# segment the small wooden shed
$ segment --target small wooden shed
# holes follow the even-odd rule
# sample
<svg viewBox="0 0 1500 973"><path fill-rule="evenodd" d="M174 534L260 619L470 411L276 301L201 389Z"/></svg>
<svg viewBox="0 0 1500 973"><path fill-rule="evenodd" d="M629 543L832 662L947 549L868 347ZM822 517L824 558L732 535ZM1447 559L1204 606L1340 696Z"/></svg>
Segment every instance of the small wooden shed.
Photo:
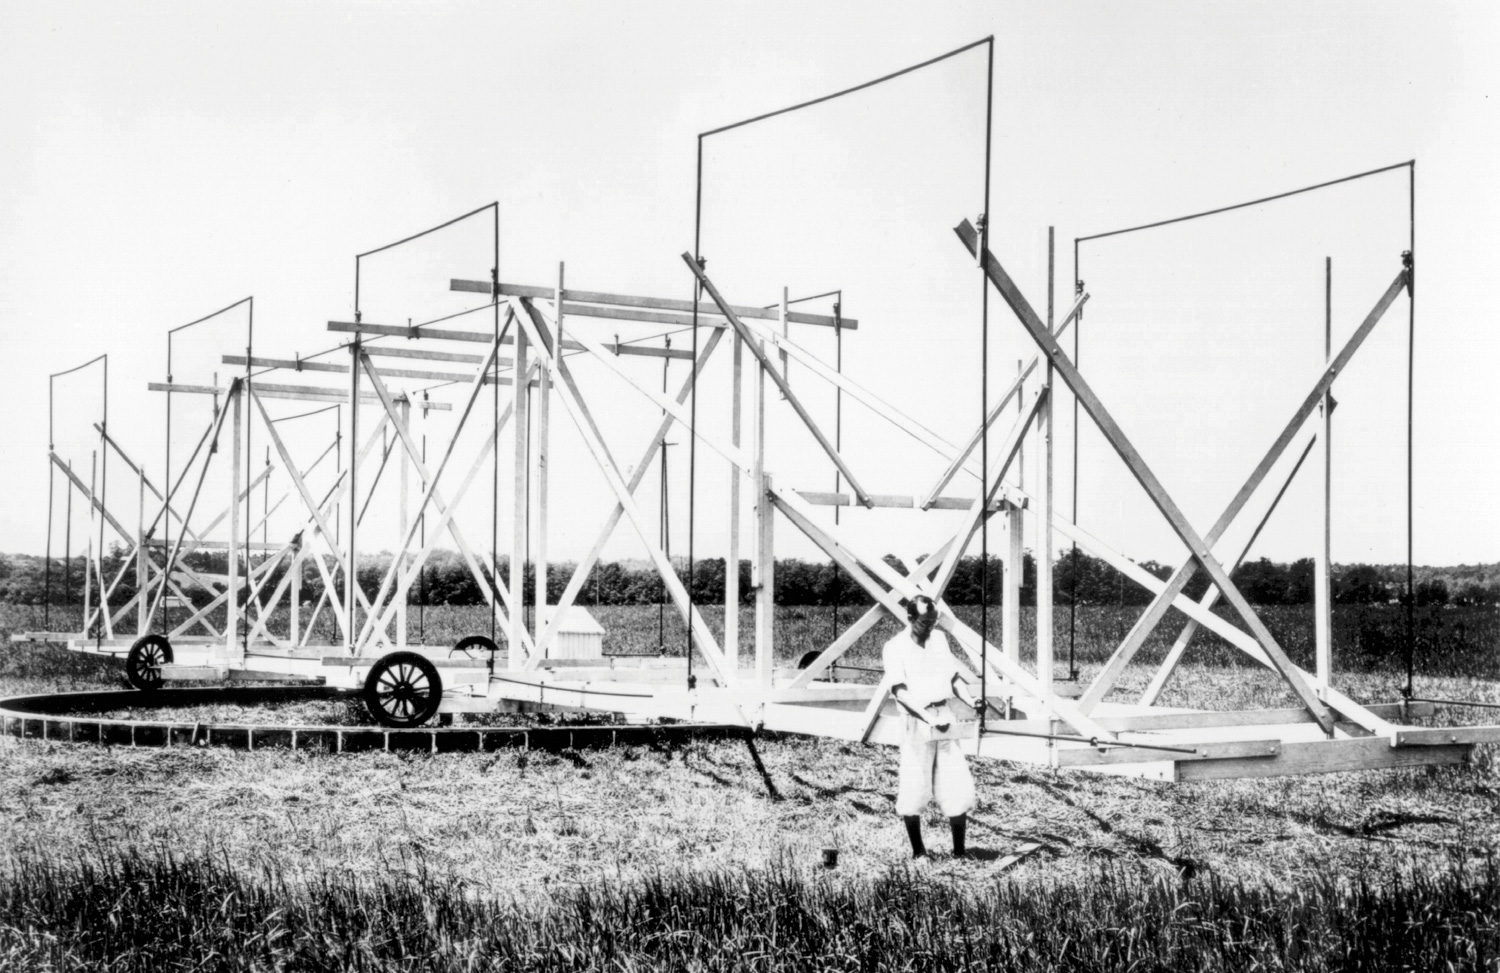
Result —
<svg viewBox="0 0 1500 973"><path fill-rule="evenodd" d="M549 647L547 657L561 659L597 659L603 657L602 642L605 630L586 608L574 605L563 614L556 638ZM543 618L549 622L556 608L549 606L542 610Z"/></svg>

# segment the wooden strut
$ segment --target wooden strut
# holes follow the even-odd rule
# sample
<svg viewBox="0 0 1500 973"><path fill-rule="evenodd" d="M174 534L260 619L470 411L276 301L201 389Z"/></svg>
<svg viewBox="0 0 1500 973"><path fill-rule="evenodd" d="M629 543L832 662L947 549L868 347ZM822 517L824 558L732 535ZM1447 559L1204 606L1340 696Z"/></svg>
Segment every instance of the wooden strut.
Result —
<svg viewBox="0 0 1500 973"><path fill-rule="evenodd" d="M1021 369L1010 387L1005 391L979 427L919 504L922 509L930 509L939 500L939 496L970 456L993 425L1000 413L1012 399L1020 395L1025 381L1035 369L1040 359L1037 354ZM1079 296L1072 309L1054 329L1054 335L1060 337L1075 320L1089 299L1089 294Z"/></svg>
<svg viewBox="0 0 1500 973"><path fill-rule="evenodd" d="M864 490L855 474L794 393L784 377L773 365L761 346L752 340L751 334L732 306L728 304L691 254L684 252L682 259L718 307L738 336L742 338L766 375L772 379L785 399L847 481L852 491L863 505L870 507L869 492Z"/></svg>
<svg viewBox="0 0 1500 973"><path fill-rule="evenodd" d="M1200 538L1057 342L1052 337L996 259L986 250L982 257L987 276L1049 359L1188 549L1192 557L1178 569L1079 702L1090 710L1105 694L1194 572L1194 563L1202 567L1240 615L1285 682L1292 688L1327 735L1333 735L1333 718L1301 673L1290 661L1211 552L1211 546L1229 526L1342 369L1401 290L1409 286L1409 273L1402 271L1330 366L1208 535ZM978 237L966 219L955 231L970 253L978 253Z"/></svg>

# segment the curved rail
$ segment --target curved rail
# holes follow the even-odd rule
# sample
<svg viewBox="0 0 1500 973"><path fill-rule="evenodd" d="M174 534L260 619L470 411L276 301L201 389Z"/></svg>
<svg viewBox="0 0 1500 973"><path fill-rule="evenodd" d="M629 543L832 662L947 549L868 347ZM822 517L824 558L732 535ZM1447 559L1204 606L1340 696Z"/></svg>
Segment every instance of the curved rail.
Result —
<svg viewBox="0 0 1500 973"><path fill-rule="evenodd" d="M606 747L618 744L650 745L692 739L721 739L747 735L745 728L722 724L613 725L566 727L428 727L412 729L295 724L210 723L181 720L128 720L94 715L132 707L170 708L209 704L262 704L356 697L358 693L324 687L235 687L161 690L147 694L132 689L21 696L0 700L0 735L22 739L132 747L176 747L215 746L247 750L301 750L326 753L393 751L433 753L491 751L510 749L556 751Z"/></svg>

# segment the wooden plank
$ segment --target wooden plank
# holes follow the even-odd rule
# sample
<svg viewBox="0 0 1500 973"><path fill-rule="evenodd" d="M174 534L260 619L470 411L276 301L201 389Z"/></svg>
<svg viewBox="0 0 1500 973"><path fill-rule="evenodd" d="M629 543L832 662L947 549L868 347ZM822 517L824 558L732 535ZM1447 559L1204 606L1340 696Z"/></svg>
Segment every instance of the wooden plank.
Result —
<svg viewBox="0 0 1500 973"><path fill-rule="evenodd" d="M406 348L383 344L366 343L361 350L373 357L391 357L416 360L426 360L478 365L483 363L485 356L453 352L434 350L427 348ZM513 359L501 357L496 359L496 364L502 367L513 366Z"/></svg>
<svg viewBox="0 0 1500 973"><path fill-rule="evenodd" d="M717 305L723 310L729 323L741 337L746 338L749 349L759 362L763 371L767 373L808 430L848 483L857 497L868 506L868 492L862 488L858 479L838 451L823 433L821 429L786 382L784 377L776 371L760 346L752 341L749 331L730 308L706 274L689 253L683 253L682 258L692 272Z"/></svg>
<svg viewBox="0 0 1500 973"><path fill-rule="evenodd" d="M1464 744L1411 747L1392 747L1385 738L1371 738L1283 743L1281 754L1273 758L1235 759L1219 761L1190 761L1177 763L1176 778L1182 781L1309 774L1421 766L1462 764L1468 761L1471 745Z"/></svg>
<svg viewBox="0 0 1500 973"><path fill-rule="evenodd" d="M730 471L728 507L728 537L727 542L724 597L725 611L723 649L727 665L738 675L739 669L740 537L742 518L741 494L743 478L738 471ZM741 447L743 419L743 338L736 334L733 339L730 422L730 444L737 449Z"/></svg>
<svg viewBox="0 0 1500 973"><path fill-rule="evenodd" d="M1162 760L1165 756L1178 763L1235 759L1260 759L1276 757L1285 745L1278 739L1235 741L1185 742L1174 739L1160 741L1160 746L1173 749L1155 750L1150 748L1153 740L1136 738L1128 741L1136 746L1128 748L1109 747L1103 748L1060 746L1056 748L1055 766L1062 768L1150 762ZM1175 749L1192 749L1194 754L1176 753Z"/></svg>
<svg viewBox="0 0 1500 973"><path fill-rule="evenodd" d="M512 606L507 629L508 650L507 657L508 669L519 670L527 660L520 646L525 635L524 586L524 566L529 530L530 499L529 494L530 474L528 462L530 457L530 392L517 384L510 405L514 420L512 483L512 532L508 584ZM522 326L517 329L514 342L517 369L526 367L529 350L528 329ZM546 368L547 348L543 345L538 348L540 367Z"/></svg>
<svg viewBox="0 0 1500 973"><path fill-rule="evenodd" d="M248 359L244 355L221 355L223 363L256 367L348 374L351 366L344 364L289 360L256 356ZM403 378L439 382L468 382L474 379L473 373L443 372L423 370L382 367L378 369L383 378ZM496 375L485 375L486 383L496 382Z"/></svg>
<svg viewBox="0 0 1500 973"><path fill-rule="evenodd" d="M1394 742L1396 746L1431 746L1453 744L1493 743L1500 742L1500 725L1433 728L1403 729L1395 733Z"/></svg>
<svg viewBox="0 0 1500 973"><path fill-rule="evenodd" d="M1331 626L1331 534L1332 506L1331 493L1332 421L1333 399L1326 389L1318 405L1321 416L1321 434L1319 438L1319 488L1317 496L1317 513L1320 526L1319 541L1314 553L1314 607L1315 683L1319 689L1325 689L1331 684L1333 664ZM1320 364L1326 368L1332 353L1331 328L1331 258L1325 258L1325 303L1324 346Z"/></svg>
<svg viewBox="0 0 1500 973"><path fill-rule="evenodd" d="M1020 665L1020 605L1024 566L1024 527L1023 515L1019 509L1012 508L1007 515L1007 545L1002 582L1002 655L1014 665Z"/></svg>
<svg viewBox="0 0 1500 973"><path fill-rule="evenodd" d="M690 316L694 304L687 300L635 296L571 289L563 291L563 301L687 312ZM794 312L787 318L790 322L828 327L858 328L858 320L798 312ZM556 296L552 288L502 283L497 286L500 296L551 300ZM450 291L492 294L491 281L450 279ZM742 318L755 318L775 321L778 316L775 310L749 306L731 305L732 310ZM721 316L718 308L711 303L701 302L697 305L701 320L702 315ZM603 316L589 314L590 308L580 311L567 306L563 312L576 316Z"/></svg>
<svg viewBox="0 0 1500 973"><path fill-rule="evenodd" d="M447 329L421 328L415 330L402 326L333 321L329 321L326 329L331 332L401 337L411 339L417 338L487 344L494 342L493 333ZM567 350L581 351L584 347L576 342L565 341L563 347ZM502 335L500 345L514 345L515 338L509 335Z"/></svg>
<svg viewBox="0 0 1500 973"><path fill-rule="evenodd" d="M834 506L847 507L855 504L850 494L819 491L797 490L798 495L813 506ZM917 509L916 497L908 494L898 495L870 494L871 507L907 509ZM932 509L970 510L978 500L974 498L944 496L934 499L930 505ZM990 511L998 511L1007 507L1006 500L996 499L990 503Z"/></svg>
<svg viewBox="0 0 1500 973"><path fill-rule="evenodd" d="M1283 678L1313 714L1327 734L1333 732L1333 718L1305 680L1294 673L1289 659L1209 550L1250 494L1245 487L1207 540L1200 537L1081 374L991 253L980 254L987 275L1069 387L1186 547L1242 617ZM1139 623L1118 652L1079 702L1085 712L1093 709L1146 638ZM1262 465L1268 468L1305 418L1305 414L1288 426ZM969 252L978 254L977 236L966 219L957 230ZM1153 628L1176 593L1157 598L1158 615L1148 623ZM1388 293L1391 301L1405 282L1404 270ZM1252 476L1246 487L1257 485L1262 474ZM1191 561L1181 573L1192 574Z"/></svg>
<svg viewBox="0 0 1500 973"><path fill-rule="evenodd" d="M617 343L608 347L618 356L637 356L684 360L692 360L692 350L660 348L622 343Z"/></svg>
<svg viewBox="0 0 1500 973"><path fill-rule="evenodd" d="M195 540L189 542L194 550L230 550L230 543L225 541ZM238 547L261 551L272 551L279 550L282 545L269 542L251 542L247 545L241 541ZM176 539L170 542L157 538L148 538L145 543L148 547L156 549L166 549L176 543Z"/></svg>

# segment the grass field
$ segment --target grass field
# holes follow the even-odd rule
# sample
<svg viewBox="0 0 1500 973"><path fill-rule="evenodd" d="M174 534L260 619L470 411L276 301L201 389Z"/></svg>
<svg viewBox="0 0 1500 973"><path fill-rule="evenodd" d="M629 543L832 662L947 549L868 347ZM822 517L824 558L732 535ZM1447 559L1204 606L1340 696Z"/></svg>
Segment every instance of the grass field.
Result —
<svg viewBox="0 0 1500 973"><path fill-rule="evenodd" d="M896 758L892 751L817 740L693 742L681 746L577 752L412 756L381 753L337 756L217 750L122 750L5 739L0 745L0 826L10 850L0 902L14 902L25 869L54 868L64 891L82 862L112 868L122 854L160 863L167 848L199 876L259 889L280 882L320 894L356 896L337 882L362 883L358 896L415 876L489 908L553 909L565 926L590 897L666 882L690 898L719 883L791 882L798 895L859 897L905 874L905 840L892 810ZM1324 908L1331 930L1362 881L1383 896L1397 876L1436 901L1495 885L1487 863L1500 836L1500 779L1491 748L1480 748L1471 767L1174 785L976 762L981 802L971 824L972 861L939 859L913 882L932 909L1004 908L1017 887L1055 903L1097 887L1105 875L1126 898L1088 910L1127 909L1129 895L1171 909L1168 894L1212 899L1207 882ZM1425 616L1418 686L1421 694L1500 701L1495 679L1500 627L1492 610L1452 610ZM1337 645L1355 669L1339 685L1359 700L1395 699L1403 680L1398 609L1341 614ZM0 657L0 695L118 685L120 665L48 648L6 647ZM1222 708L1278 702L1285 698L1265 676L1205 644L1201 660L1185 667L1164 702ZM611 651L654 651L658 644L656 609L600 609ZM1119 610L1080 610L1077 658L1085 679L1129 621ZM784 654L791 659L827 635L828 611L788 609L783 614ZM427 610L431 641L463 633L479 621L470 609ZM1288 610L1267 617L1295 660L1309 652L1296 613ZM996 882L996 860L1031 841L1042 847ZM4 607L0 634L37 626L27 610ZM830 844L842 849L836 871L817 869L819 850ZM363 717L334 703L315 718L346 722ZM48 906L32 902L33 917L14 928L41 929ZM882 634L863 642L857 660L874 661ZM947 845L936 817L928 821L930 846ZM1478 723L1481 713L1457 711L1449 716Z"/></svg>

